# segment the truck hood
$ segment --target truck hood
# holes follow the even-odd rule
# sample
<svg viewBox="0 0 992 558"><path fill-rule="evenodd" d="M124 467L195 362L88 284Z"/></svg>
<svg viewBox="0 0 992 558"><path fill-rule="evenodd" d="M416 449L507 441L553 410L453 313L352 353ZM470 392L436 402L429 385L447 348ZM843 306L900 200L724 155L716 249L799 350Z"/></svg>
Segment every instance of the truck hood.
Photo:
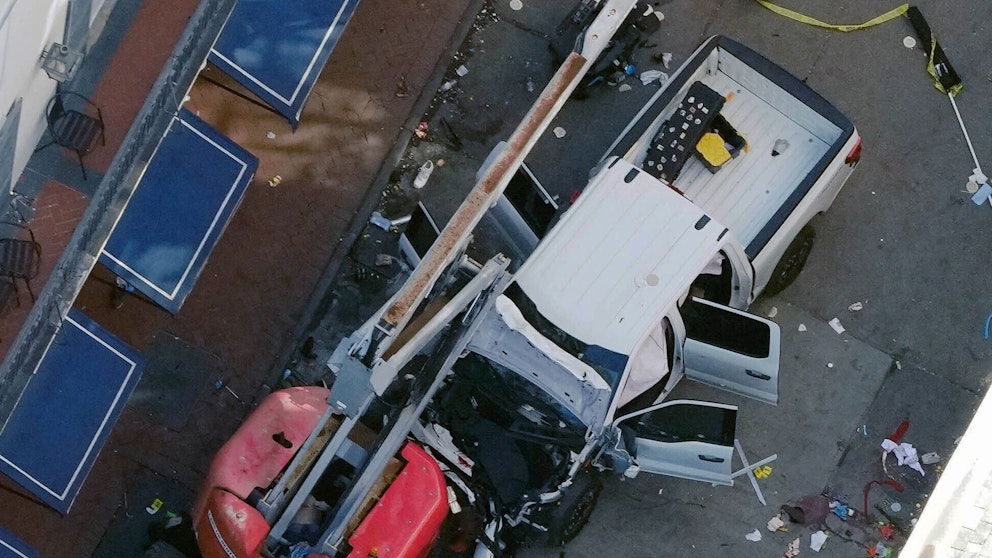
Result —
<svg viewBox="0 0 992 558"><path fill-rule="evenodd" d="M545 318L578 340L628 356L687 290L694 279L714 257L726 241L727 228L713 220L694 204L655 178L622 159L611 159L605 164L576 202L553 228L515 276L515 280Z"/></svg>

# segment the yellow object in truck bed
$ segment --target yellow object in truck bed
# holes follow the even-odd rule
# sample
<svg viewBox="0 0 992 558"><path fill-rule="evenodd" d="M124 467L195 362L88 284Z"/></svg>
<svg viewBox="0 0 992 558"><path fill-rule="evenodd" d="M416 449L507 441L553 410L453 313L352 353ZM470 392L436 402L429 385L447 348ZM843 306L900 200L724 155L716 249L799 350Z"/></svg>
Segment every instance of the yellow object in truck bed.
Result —
<svg viewBox="0 0 992 558"><path fill-rule="evenodd" d="M718 133L712 132L708 132L702 136L696 147L696 151L711 168L717 168L721 166L732 158L731 154L726 148L724 140Z"/></svg>

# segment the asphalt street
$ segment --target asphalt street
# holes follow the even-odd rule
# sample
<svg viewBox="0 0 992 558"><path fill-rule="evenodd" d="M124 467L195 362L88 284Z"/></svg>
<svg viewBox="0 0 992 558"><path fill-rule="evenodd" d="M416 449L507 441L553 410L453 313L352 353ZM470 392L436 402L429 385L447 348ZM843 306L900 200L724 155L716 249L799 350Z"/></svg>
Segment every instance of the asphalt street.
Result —
<svg viewBox="0 0 992 558"><path fill-rule="evenodd" d="M681 385L675 395L738 404L742 410L737 433L751 461L777 453L770 476L757 482L768 502L763 507L745 479L728 488L644 475L632 480L609 479L587 529L563 550L567 556L665 556L778 556L798 537L806 554L813 529L795 524L788 533L766 531L765 524L785 501L824 491L862 511L865 483L882 478L879 443L903 421L910 423L904 440L948 458L992 378L992 343L982 332L992 306L987 276L992 247L986 239L992 223L992 207L975 207L964 188L974 165L952 107L925 71L926 53L903 44L914 32L905 16L854 33L822 28L787 19L750 0L700 2L673 0L656 6L665 16L660 29L636 55L638 70L665 69L651 54L672 53L671 72L706 36L726 34L763 54L803 80L853 119L863 137L863 159L830 211L814 220L817 242L802 275L779 296L759 299L751 311L774 318L784 331L779 406L771 407L698 386ZM508 136L554 71L547 43L572 3L526 0L520 11L499 0L486 7L447 72L442 89L423 118L431 132L423 139L413 139L384 184L383 208L392 203L398 215L420 199L442 224L474 183L474 174L496 142ZM582 186L589 169L654 88L631 78L627 88L599 86L587 100L569 102L554 124L566 132L562 138L547 133L526 160L537 176L561 197ZM932 0L918 3L965 85L956 100L980 161L992 171L992 72L988 60L992 3L947 4ZM354 264L345 265L312 332L324 351L364 318L389 289L385 281L355 280ZM872 488L869 513L896 526L896 540L907 532L939 476L939 463L922 475L890 463L890 472L902 481L904 492L885 485ZM843 0L829 4L800 0L782 4L828 23L860 23L896 6ZM832 534L820 555L861 557L876 531L851 528ZM422 191L409 187L417 168L427 159L443 161ZM494 248L480 229L474 249L481 254ZM847 331L839 334L827 324L836 317ZM756 543L744 538L757 528L764 537ZM548 550L530 549L523 556L548 556Z"/></svg>

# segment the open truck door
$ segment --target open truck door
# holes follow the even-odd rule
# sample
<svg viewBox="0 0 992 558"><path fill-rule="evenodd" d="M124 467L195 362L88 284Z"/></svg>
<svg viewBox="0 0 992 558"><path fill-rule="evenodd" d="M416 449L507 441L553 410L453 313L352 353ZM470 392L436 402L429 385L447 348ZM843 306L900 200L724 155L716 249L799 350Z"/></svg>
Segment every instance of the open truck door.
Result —
<svg viewBox="0 0 992 558"><path fill-rule="evenodd" d="M649 407L621 418L615 424L619 427L626 452L636 465L633 472L628 468L627 476L633 476L638 470L723 485L732 485L734 474L732 467L736 426L737 406L700 401L674 400Z"/></svg>
<svg viewBox="0 0 992 558"><path fill-rule="evenodd" d="M683 351L685 374L691 379L768 403L777 405L781 334L778 325L771 321L730 307L697 298L693 298L680 308L687 335Z"/></svg>

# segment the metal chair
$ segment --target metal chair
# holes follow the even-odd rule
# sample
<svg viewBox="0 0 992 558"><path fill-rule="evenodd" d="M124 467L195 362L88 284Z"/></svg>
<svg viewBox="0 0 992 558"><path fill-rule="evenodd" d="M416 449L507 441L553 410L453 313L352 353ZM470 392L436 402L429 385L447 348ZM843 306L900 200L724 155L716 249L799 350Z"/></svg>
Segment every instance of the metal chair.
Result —
<svg viewBox="0 0 992 558"><path fill-rule="evenodd" d="M84 180L87 180L87 174L81 157L95 149L98 138L105 146L104 125L101 110L86 98L74 92L59 91L49 102L46 114L48 131L51 137L49 142L38 147L35 152L39 151L53 144L59 145L74 151L77 155Z"/></svg>
<svg viewBox="0 0 992 558"><path fill-rule="evenodd" d="M15 238L0 238L0 275L9 277L16 293L16 279L22 279L27 286L32 302L36 301L30 281L39 273L41 257L41 246L36 240L33 232L28 228L18 224L11 224L27 231L31 240ZM20 302L18 293L18 305Z"/></svg>

